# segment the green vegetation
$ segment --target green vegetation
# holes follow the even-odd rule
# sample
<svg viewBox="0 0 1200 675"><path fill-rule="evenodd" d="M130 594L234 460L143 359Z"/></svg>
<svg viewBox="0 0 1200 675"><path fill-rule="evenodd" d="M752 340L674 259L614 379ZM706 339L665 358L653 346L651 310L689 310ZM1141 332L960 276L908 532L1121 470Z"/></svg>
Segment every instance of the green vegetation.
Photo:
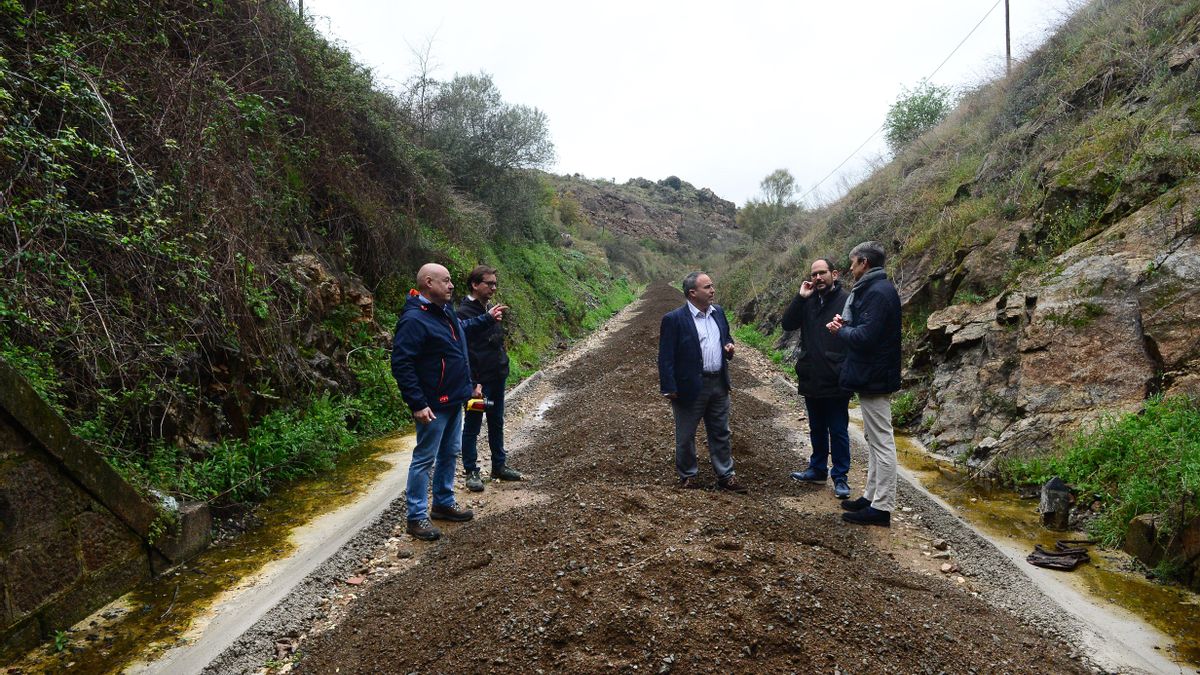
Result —
<svg viewBox="0 0 1200 675"><path fill-rule="evenodd" d="M756 327L752 325L743 325L736 328L733 332L735 341L749 346L759 351L769 358L775 365L783 365L790 356L789 353L776 347L783 332L778 328L769 335L764 334Z"/></svg>
<svg viewBox="0 0 1200 675"><path fill-rule="evenodd" d="M1121 545L1129 521L1139 514L1156 514L1162 516L1162 537L1169 539L1185 517L1190 518L1200 512L1200 401L1184 397L1150 399L1141 413L1106 417L1092 429L1082 431L1054 456L1009 462L1003 468L1004 475L1019 483L1041 483L1057 474L1084 494L1100 494L1105 501L1105 510L1091 526L1092 534L1108 546Z"/></svg>
<svg viewBox="0 0 1200 675"><path fill-rule="evenodd" d="M69 644L69 634L64 630L59 629L54 632L52 647L55 653L59 653L65 650Z"/></svg>
<svg viewBox="0 0 1200 675"><path fill-rule="evenodd" d="M914 89L905 88L889 109L885 124L885 137L889 146L894 153L898 153L927 131L939 123L948 113L953 105L953 95L949 89L922 80Z"/></svg>
<svg viewBox="0 0 1200 675"><path fill-rule="evenodd" d="M0 354L123 474L139 485L198 499L241 501L265 495L276 481L324 470L355 443L411 424L390 374L387 336L421 262L445 263L459 285L472 266L482 261L500 268L517 377L536 368L561 341L589 329L628 301L637 282L628 278L656 264L620 268L586 232L578 203L562 198L536 169L554 157L542 112L506 102L486 73L437 82L423 73L397 94L378 89L372 74L318 34L284 2L161 3L150 5L85 0L66 4L0 3L0 180L7 186L0 207Z"/></svg>
<svg viewBox="0 0 1200 675"><path fill-rule="evenodd" d="M911 426L918 421L924 405L912 391L906 391L892 398L890 406L893 425L898 428Z"/></svg>

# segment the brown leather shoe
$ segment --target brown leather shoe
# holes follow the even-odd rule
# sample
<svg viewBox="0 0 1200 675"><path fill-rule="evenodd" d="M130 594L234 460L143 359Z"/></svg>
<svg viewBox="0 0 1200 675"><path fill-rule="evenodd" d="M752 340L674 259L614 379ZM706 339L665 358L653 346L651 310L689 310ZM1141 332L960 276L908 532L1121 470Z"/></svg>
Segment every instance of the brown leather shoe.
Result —
<svg viewBox="0 0 1200 675"><path fill-rule="evenodd" d="M408 520L406 529L407 533L416 539L427 541L437 540L441 535L440 530L431 524L430 519L421 519L419 520Z"/></svg>
<svg viewBox="0 0 1200 675"><path fill-rule="evenodd" d="M718 481L718 488L722 490L740 494L744 494L748 493L748 488L738 480L735 475L732 475Z"/></svg>
<svg viewBox="0 0 1200 675"><path fill-rule="evenodd" d="M463 522L473 519L473 511L469 509L461 509L456 506L447 506L433 505L430 509L430 515L433 519L456 522Z"/></svg>
<svg viewBox="0 0 1200 675"><path fill-rule="evenodd" d="M694 476L690 477L681 478L677 486L680 489L699 489L702 487L697 477Z"/></svg>

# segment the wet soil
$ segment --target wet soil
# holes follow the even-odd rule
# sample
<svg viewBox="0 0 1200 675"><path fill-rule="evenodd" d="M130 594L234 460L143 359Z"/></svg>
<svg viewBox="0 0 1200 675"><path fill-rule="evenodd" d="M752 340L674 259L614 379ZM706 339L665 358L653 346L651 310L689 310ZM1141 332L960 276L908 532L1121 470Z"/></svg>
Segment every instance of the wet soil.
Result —
<svg viewBox="0 0 1200 675"><path fill-rule="evenodd" d="M702 491L675 488L671 411L658 392L655 360L660 316L681 303L679 292L659 285L650 289L628 320L583 357L543 378L556 395L553 406L530 416L526 431L510 438L511 462L530 475L526 482L489 485L484 495L458 494L478 511L474 522L444 528L444 539L429 545L394 535L354 581L355 592L323 607L308 631L278 655L285 658L298 646L295 668L301 672L651 671L718 672L1087 672L1060 641L1040 633L1031 623L988 602L961 576L939 574L917 551L903 560L894 553L897 532L912 529L908 542L921 540L919 520L900 512L892 530L844 525L829 486L796 485L787 477L808 453L798 432L796 400L766 395L772 374L746 366L752 359L734 359L732 425L736 471L751 493L739 496L717 490L710 466L701 459ZM863 462L856 456L853 486L861 486Z"/></svg>

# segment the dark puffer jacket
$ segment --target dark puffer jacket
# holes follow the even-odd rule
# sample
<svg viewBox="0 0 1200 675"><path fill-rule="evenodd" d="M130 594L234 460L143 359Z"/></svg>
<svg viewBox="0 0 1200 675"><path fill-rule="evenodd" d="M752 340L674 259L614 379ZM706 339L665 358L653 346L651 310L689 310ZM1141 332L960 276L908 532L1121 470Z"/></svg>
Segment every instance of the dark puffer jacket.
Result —
<svg viewBox="0 0 1200 675"><path fill-rule="evenodd" d="M862 394L874 395L891 393L901 389L901 312L899 295L893 283L882 275L854 291L850 307L852 320L835 335L845 346L845 357L839 383L843 389Z"/></svg>
<svg viewBox="0 0 1200 675"><path fill-rule="evenodd" d="M798 380L798 393L804 396L815 398L849 397L849 393L842 389L839 383L845 348L841 342L827 330L826 325L843 310L848 294L842 287L835 286L822 295L816 292L806 298L797 294L783 314L780 326L787 331L801 329L801 348L798 354L795 369Z"/></svg>
<svg viewBox="0 0 1200 675"><path fill-rule="evenodd" d="M494 323L494 319L486 313L465 322L459 320L450 304L439 306L422 299L414 291L410 293L397 324L391 358L392 372L405 402L414 412L427 408L446 409L463 404L473 393L473 381L469 366L467 342L464 333L474 334Z"/></svg>
<svg viewBox="0 0 1200 675"><path fill-rule="evenodd" d="M482 330L468 336L469 358L471 371L476 383L504 381L509 375L509 359L505 349L503 324L495 321ZM464 322L486 313L487 308L479 300L464 297L458 304L457 313Z"/></svg>

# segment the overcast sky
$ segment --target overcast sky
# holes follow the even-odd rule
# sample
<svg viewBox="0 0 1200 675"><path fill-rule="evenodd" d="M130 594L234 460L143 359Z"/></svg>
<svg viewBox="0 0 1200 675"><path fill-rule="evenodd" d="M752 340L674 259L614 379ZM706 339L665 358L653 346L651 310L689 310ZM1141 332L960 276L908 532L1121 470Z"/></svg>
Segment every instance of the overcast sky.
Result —
<svg viewBox="0 0 1200 675"><path fill-rule="evenodd" d="M1004 73L1004 0L973 0L711 1L608 0L604 2L443 0L417 2L389 0L304 0L319 29L346 46L386 86L397 88L417 70L416 52L432 42L433 77L446 81L458 73L489 72L507 101L537 107L547 114L558 161L549 170L624 181L638 176L656 180L674 175L739 204L758 194L760 179L777 168L789 168L803 192L812 188L879 128L896 96L932 73L994 6L994 10L931 81L957 88L978 84ZM1010 0L1014 58L1028 53L1083 0ZM815 194L827 197L838 191L839 178L861 179L868 161L887 151L881 133Z"/></svg>

